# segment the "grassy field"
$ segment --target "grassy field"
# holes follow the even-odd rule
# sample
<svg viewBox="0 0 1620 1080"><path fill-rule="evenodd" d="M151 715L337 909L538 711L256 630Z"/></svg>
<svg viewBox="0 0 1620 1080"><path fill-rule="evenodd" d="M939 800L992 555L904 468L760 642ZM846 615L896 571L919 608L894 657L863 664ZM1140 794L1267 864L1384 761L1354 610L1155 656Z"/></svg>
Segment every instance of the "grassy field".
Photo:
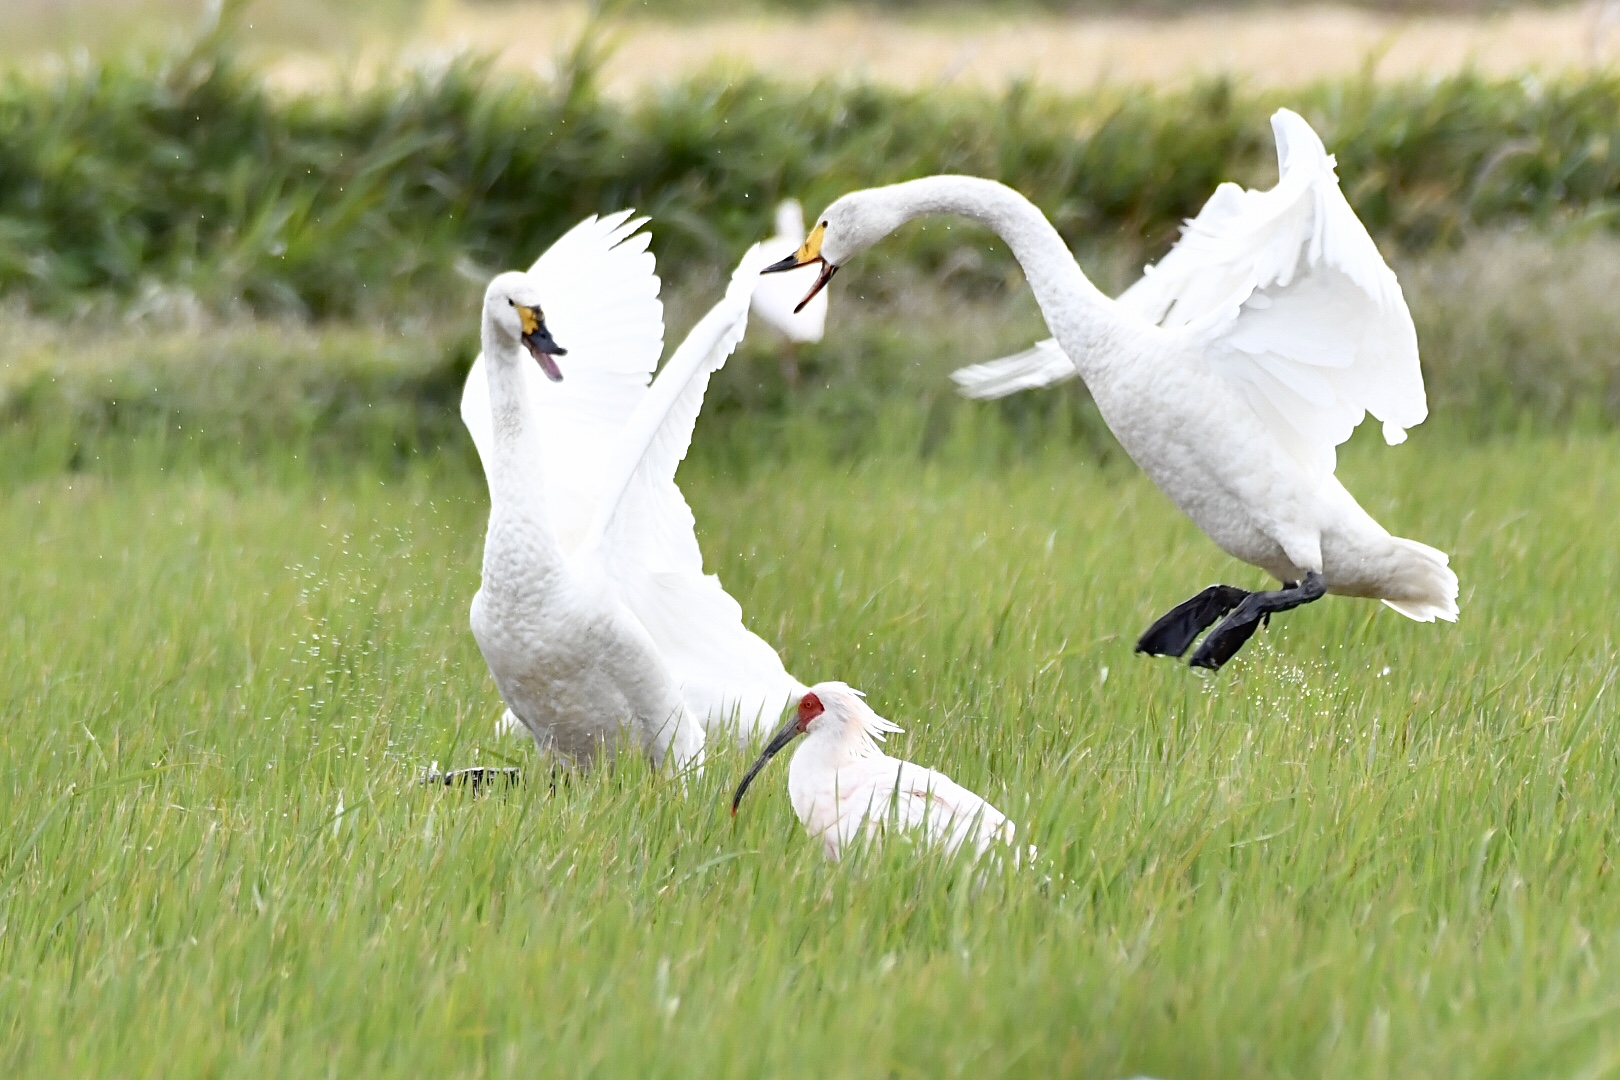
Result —
<svg viewBox="0 0 1620 1080"><path fill-rule="evenodd" d="M7 1076L725 1076L1596 1077L1620 1074L1620 905L1612 869L1620 759L1614 702L1620 437L1464 441L1423 428L1399 451L1355 441L1340 474L1387 525L1450 550L1463 582L1461 624L1419 627L1369 603L1335 598L1281 618L1220 678L1130 655L1132 637L1161 609L1214 579L1250 583L1125 463L1085 464L1060 447L1003 465L979 460L988 434L960 426L929 461L879 452L849 463L789 447L746 470L690 462L683 475L710 562L802 679L847 678L907 730L895 752L944 769L1009 812L1041 848L1040 865L975 883L966 868L899 845L830 867L791 816L779 767L733 821L725 809L745 753L715 746L706 773L683 787L634 763L484 797L417 786L421 766L530 761L529 748L491 733L499 703L466 626L485 514L480 480L462 457L422 459L402 469L325 471L272 461L161 469L162 450L134 440L112 465L0 484L0 1072Z"/></svg>

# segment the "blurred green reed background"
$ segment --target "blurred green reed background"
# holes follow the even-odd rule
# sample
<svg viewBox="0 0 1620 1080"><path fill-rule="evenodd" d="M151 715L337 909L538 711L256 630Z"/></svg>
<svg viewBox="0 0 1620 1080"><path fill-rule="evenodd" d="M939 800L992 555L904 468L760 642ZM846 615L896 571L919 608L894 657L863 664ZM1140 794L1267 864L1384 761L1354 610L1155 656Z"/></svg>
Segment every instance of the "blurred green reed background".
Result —
<svg viewBox="0 0 1620 1080"><path fill-rule="evenodd" d="M811 210L848 189L944 170L995 176L1023 190L1049 215L1105 288L1118 289L1173 242L1179 225L1223 179L1268 186L1276 174L1267 115L1281 103L1303 111L1337 155L1347 194L1400 271L1418 323L1437 421L1476 435L1531 428L1605 429L1620 419L1620 317L1612 300L1620 283L1620 76L1494 81L1471 75L1388 84L1363 79L1274 93L1214 82L1179 91L1108 89L1073 98L1022 86L1000 96L953 89L910 91L849 82L800 85L720 72L620 99L602 94L595 80L611 35L600 22L567 48L555 80L512 75L470 58L388 73L338 92L274 92L239 50L244 10L232 9L209 31L173 47L7 69L0 87L0 319L0 418L8 419L9 467L30 471L82 460L95 438L148 427L204 444L296 438L351 454L364 445L387 457L457 442L456 388L477 347L470 306L488 273L527 262L581 215L632 206L653 217L654 244L677 324L715 291L728 262L768 229L776 200L796 195ZM963 223L916 223L854 264L834 287L834 334L801 355L802 386L783 382L769 334L755 333L710 394L710 422L742 431L793 415L851 453L873 440L876 416L894 407L916 414L919 452L939 442L961 413L941 375L951 367L1022 347L1044 333L1013 261L992 235ZM1110 451L1080 386L997 405L1015 447L1055 436Z"/></svg>

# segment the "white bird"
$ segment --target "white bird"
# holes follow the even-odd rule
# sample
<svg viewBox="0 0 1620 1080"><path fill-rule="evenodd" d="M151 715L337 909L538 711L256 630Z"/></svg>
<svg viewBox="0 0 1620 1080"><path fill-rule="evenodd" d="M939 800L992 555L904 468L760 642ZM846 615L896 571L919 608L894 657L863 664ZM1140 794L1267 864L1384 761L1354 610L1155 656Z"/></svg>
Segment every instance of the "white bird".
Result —
<svg viewBox="0 0 1620 1080"><path fill-rule="evenodd" d="M1231 586L1213 585L1158 619L1137 641L1137 651L1180 657L1204 629L1222 619L1191 657L1193 665L1218 669L1269 616L1333 593L1379 599L1414 621L1456 620L1458 583L1443 551L1390 534L1369 516L1334 476L1336 449L1370 411L1392 445L1427 416L1415 331L1398 283L1339 189L1333 159L1302 117L1280 109L1273 118L1282 175L1276 188L1258 192L1223 183L1166 258L1116 302L1092 285L1041 211L1012 189L977 177L937 176L845 195L829 207L798 252L765 270L821 263L818 291L843 263L917 215L951 212L981 221L1005 239L1023 269L1056 340L1013 358L957 373L970 394L986 397L1079 374L1121 446L1169 497L1226 552L1275 576L1284 587L1255 593Z"/></svg>
<svg viewBox="0 0 1620 1080"><path fill-rule="evenodd" d="M888 733L903 730L877 714L863 699L862 693L841 682L822 682L803 693L795 713L774 736L738 786L732 804L733 816L749 784L773 757L801 734L807 736L790 761L788 786L793 809L812 837L821 841L828 859L837 860L845 847L863 834L877 838L889 827L920 832L927 841L953 853L966 842L981 856L993 843L1013 844L1016 828L999 810L941 773L885 755L878 745Z"/></svg>
<svg viewBox="0 0 1620 1080"><path fill-rule="evenodd" d="M752 303L753 312L763 321L795 343L818 343L823 337L827 308L827 296L821 293L811 296L806 303L799 303L815 277L813 269L763 279L756 288ZM776 212L776 234L760 244L769 260L774 262L793 254L803 242L806 236L802 208L797 200L787 199L780 203Z"/></svg>
<svg viewBox="0 0 1620 1080"><path fill-rule="evenodd" d="M523 723L542 749L584 764L625 732L655 760L685 765L700 760L704 728L736 724L744 735L770 722L802 691L770 646L744 627L740 607L703 568L692 517L673 477L689 445L710 375L722 365L743 336L752 286L764 257L757 247L745 255L721 301L702 318L648 387L648 378L662 348L662 311L646 235L625 212L586 220L558 240L528 271L497 275L484 294L481 354L463 390L462 413L484 465L491 501L481 587L472 605L472 629L511 714Z"/></svg>

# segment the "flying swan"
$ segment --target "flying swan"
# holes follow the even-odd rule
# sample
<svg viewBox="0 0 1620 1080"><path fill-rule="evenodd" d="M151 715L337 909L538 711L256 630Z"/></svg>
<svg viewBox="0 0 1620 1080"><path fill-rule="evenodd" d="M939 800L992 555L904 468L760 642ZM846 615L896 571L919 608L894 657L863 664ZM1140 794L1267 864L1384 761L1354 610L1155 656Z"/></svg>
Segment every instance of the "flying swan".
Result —
<svg viewBox="0 0 1620 1080"><path fill-rule="evenodd" d="M744 255L722 300L700 320L649 386L663 344L662 306L644 221L625 212L587 219L565 234L526 272L504 272L490 282L483 302L482 351L465 384L461 411L484 467L491 503L480 586L471 608L471 628L509 710L544 751L583 765L625 733L656 763L700 764L705 732L734 726L740 736L771 724L803 690L769 645L745 628L740 607L703 568L692 515L675 482L675 470L687 451L710 375L722 365L743 336L753 284L765 259L757 246Z"/></svg>
<svg viewBox="0 0 1620 1080"><path fill-rule="evenodd" d="M1338 188L1333 159L1305 120L1284 108L1272 117L1279 155L1280 183L1267 192L1222 183L1167 256L1116 302L1093 286L1042 212L1015 191L991 180L939 175L845 195L830 205L797 253L766 268L765 273L819 263L812 296L850 259L914 217L941 212L984 222L1008 244L1023 269L1055 338L1015 357L964 369L954 376L969 396L991 397L1080 375L1123 449L1186 514L1226 552L1277 577L1281 589L1255 592L1214 584L1162 616L1137 640L1137 651L1181 657L1204 630L1221 620L1191 656L1190 664L1215 669L1231 658L1268 617L1329 594L1376 598L1417 622L1457 619L1458 582L1443 551L1387 533L1335 478L1336 450L1369 411L1382 422L1385 441L1395 444L1428 415L1414 328L1397 281Z"/></svg>

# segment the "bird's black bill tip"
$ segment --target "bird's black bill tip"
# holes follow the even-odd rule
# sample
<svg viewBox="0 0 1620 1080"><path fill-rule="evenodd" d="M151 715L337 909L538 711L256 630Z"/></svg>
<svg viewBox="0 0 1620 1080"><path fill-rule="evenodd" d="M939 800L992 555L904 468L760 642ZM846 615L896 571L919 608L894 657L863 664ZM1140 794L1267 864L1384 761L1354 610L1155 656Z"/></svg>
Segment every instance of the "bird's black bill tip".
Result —
<svg viewBox="0 0 1620 1080"><path fill-rule="evenodd" d="M542 322L533 332L523 334L521 339L524 346L549 380L553 382L562 382L563 375L556 361L556 357L566 355L568 351L556 343Z"/></svg>
<svg viewBox="0 0 1620 1080"><path fill-rule="evenodd" d="M800 734L797 715L794 715L778 730L749 769L736 789L732 802L732 813L735 817L743 795L757 776L774 756L782 750Z"/></svg>
<svg viewBox="0 0 1620 1080"><path fill-rule="evenodd" d="M798 254L794 253L760 270L761 275L785 272L806 265L811 265L807 262L800 262Z"/></svg>

